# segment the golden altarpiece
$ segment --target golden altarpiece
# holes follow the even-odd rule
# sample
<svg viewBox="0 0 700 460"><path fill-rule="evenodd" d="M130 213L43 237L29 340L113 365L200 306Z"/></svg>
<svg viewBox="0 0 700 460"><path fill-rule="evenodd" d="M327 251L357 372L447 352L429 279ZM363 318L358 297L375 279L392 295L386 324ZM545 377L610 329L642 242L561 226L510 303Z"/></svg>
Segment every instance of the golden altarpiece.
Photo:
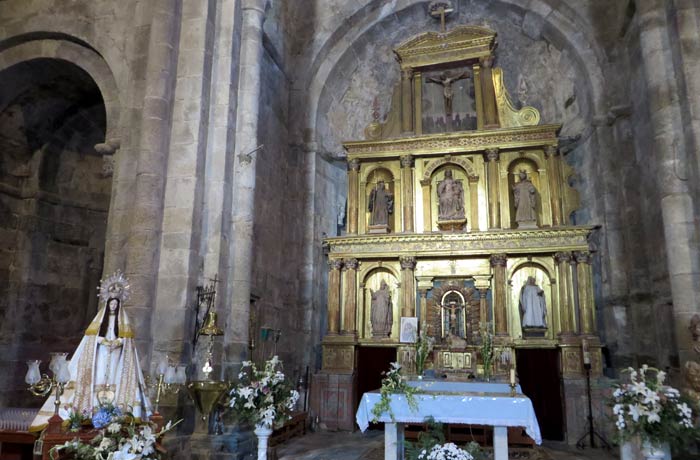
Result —
<svg viewBox="0 0 700 460"><path fill-rule="evenodd" d="M348 165L348 216L346 236L327 238L329 264L328 287L328 328L322 343L322 370L314 378L314 410L329 428L352 429L359 396L357 388L358 352L359 347L393 347L405 368L414 369L414 345L400 342L401 318L413 318L437 340L429 365L441 376L456 379L484 373L479 351L484 327L493 334L496 353L493 377L506 376L519 347L559 349L562 376L583 376L582 339L590 345L593 376L601 374L600 343L596 331L589 238L594 227L569 225L569 217L578 205L578 195L567 183L573 172L558 153L558 125L541 125L539 112L531 107L515 108L505 87L502 68L493 67L496 33L484 27L458 26L447 32L424 32L402 43L394 50L402 75L394 91L390 110L382 123L375 107L374 120L365 131L365 140L345 142ZM523 328L520 296L524 286L532 277L546 303L543 328ZM384 285L389 292L390 319L379 334L373 324L372 298ZM519 204L531 206L530 218L519 218ZM382 217L374 215L378 206L384 206Z"/></svg>

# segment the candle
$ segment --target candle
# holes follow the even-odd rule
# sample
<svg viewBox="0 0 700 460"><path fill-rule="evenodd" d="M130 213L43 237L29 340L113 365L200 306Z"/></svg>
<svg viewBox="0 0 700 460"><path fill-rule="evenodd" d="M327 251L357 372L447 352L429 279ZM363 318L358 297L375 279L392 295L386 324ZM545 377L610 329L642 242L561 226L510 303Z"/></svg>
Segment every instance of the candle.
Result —
<svg viewBox="0 0 700 460"><path fill-rule="evenodd" d="M511 385L515 385L516 382L515 377L515 370L516 369L512 368L510 370L510 381Z"/></svg>
<svg viewBox="0 0 700 460"><path fill-rule="evenodd" d="M587 340L583 338L582 343L583 359L584 365L590 365L591 363L591 357L589 349Z"/></svg>

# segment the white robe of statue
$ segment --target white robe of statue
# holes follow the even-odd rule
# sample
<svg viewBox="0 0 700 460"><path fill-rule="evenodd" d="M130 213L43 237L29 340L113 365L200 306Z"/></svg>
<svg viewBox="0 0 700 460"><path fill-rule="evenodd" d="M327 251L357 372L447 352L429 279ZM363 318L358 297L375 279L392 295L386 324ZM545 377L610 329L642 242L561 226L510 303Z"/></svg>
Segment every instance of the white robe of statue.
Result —
<svg viewBox="0 0 700 460"><path fill-rule="evenodd" d="M93 413L93 408L99 407L98 394L104 384L112 385L113 397L113 404L131 412L136 417L146 417L151 414L150 407L136 349L133 342L133 332L126 314L120 306L119 300L112 298L99 311L88 327L69 364L71 378L61 398L61 408L58 414L65 419L73 411ZM43 429L54 412L55 392L47 400L32 423L30 431L39 431Z"/></svg>
<svg viewBox="0 0 700 460"><path fill-rule="evenodd" d="M546 328L546 303L544 295L544 291L538 287L534 277L529 277L527 282L522 289L520 299L520 307L523 314L522 327L535 327Z"/></svg>

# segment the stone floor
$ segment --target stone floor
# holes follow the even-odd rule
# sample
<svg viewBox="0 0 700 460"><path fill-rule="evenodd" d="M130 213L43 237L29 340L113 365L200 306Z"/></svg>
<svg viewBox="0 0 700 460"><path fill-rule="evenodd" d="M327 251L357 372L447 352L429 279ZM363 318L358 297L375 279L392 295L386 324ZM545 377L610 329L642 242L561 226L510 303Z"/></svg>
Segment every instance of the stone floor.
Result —
<svg viewBox="0 0 700 460"><path fill-rule="evenodd" d="M370 431L364 434L359 432L352 433L342 432L322 432L310 433L303 437L293 439L277 448L277 460L383 460L383 431ZM579 450L563 443L549 442L545 441L544 445L534 451L521 449L513 452L508 456L512 459L551 460L612 460L617 458L617 451L607 451L599 449L591 449Z"/></svg>

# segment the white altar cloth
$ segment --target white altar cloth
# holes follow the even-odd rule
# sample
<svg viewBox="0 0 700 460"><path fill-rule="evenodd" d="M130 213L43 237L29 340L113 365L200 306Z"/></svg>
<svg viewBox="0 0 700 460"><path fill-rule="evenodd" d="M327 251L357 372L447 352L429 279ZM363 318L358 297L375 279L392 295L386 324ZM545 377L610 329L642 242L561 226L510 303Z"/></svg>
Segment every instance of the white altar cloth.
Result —
<svg viewBox="0 0 700 460"><path fill-rule="evenodd" d="M436 381L415 381L408 384L421 388L421 393L414 394L418 407L415 411L411 410L404 394L393 394L390 404L394 419L386 412L377 420L386 423L386 429L394 431L385 431L386 452L398 448L399 452L395 458L403 458L403 447L401 439L392 439L403 435L402 425L406 423L424 423L425 418L431 416L438 422L446 423L495 426L494 438L500 437L495 454L496 459L507 458L507 427L524 427L527 433L537 444L541 444L542 440L536 416L530 399L523 395L518 385L516 397L510 397L510 388L507 384L489 383L471 383ZM362 431L366 430L373 417L372 409L381 399L379 390L363 394L356 416L356 421ZM389 448L390 436L394 445ZM505 440L505 454L503 451Z"/></svg>

